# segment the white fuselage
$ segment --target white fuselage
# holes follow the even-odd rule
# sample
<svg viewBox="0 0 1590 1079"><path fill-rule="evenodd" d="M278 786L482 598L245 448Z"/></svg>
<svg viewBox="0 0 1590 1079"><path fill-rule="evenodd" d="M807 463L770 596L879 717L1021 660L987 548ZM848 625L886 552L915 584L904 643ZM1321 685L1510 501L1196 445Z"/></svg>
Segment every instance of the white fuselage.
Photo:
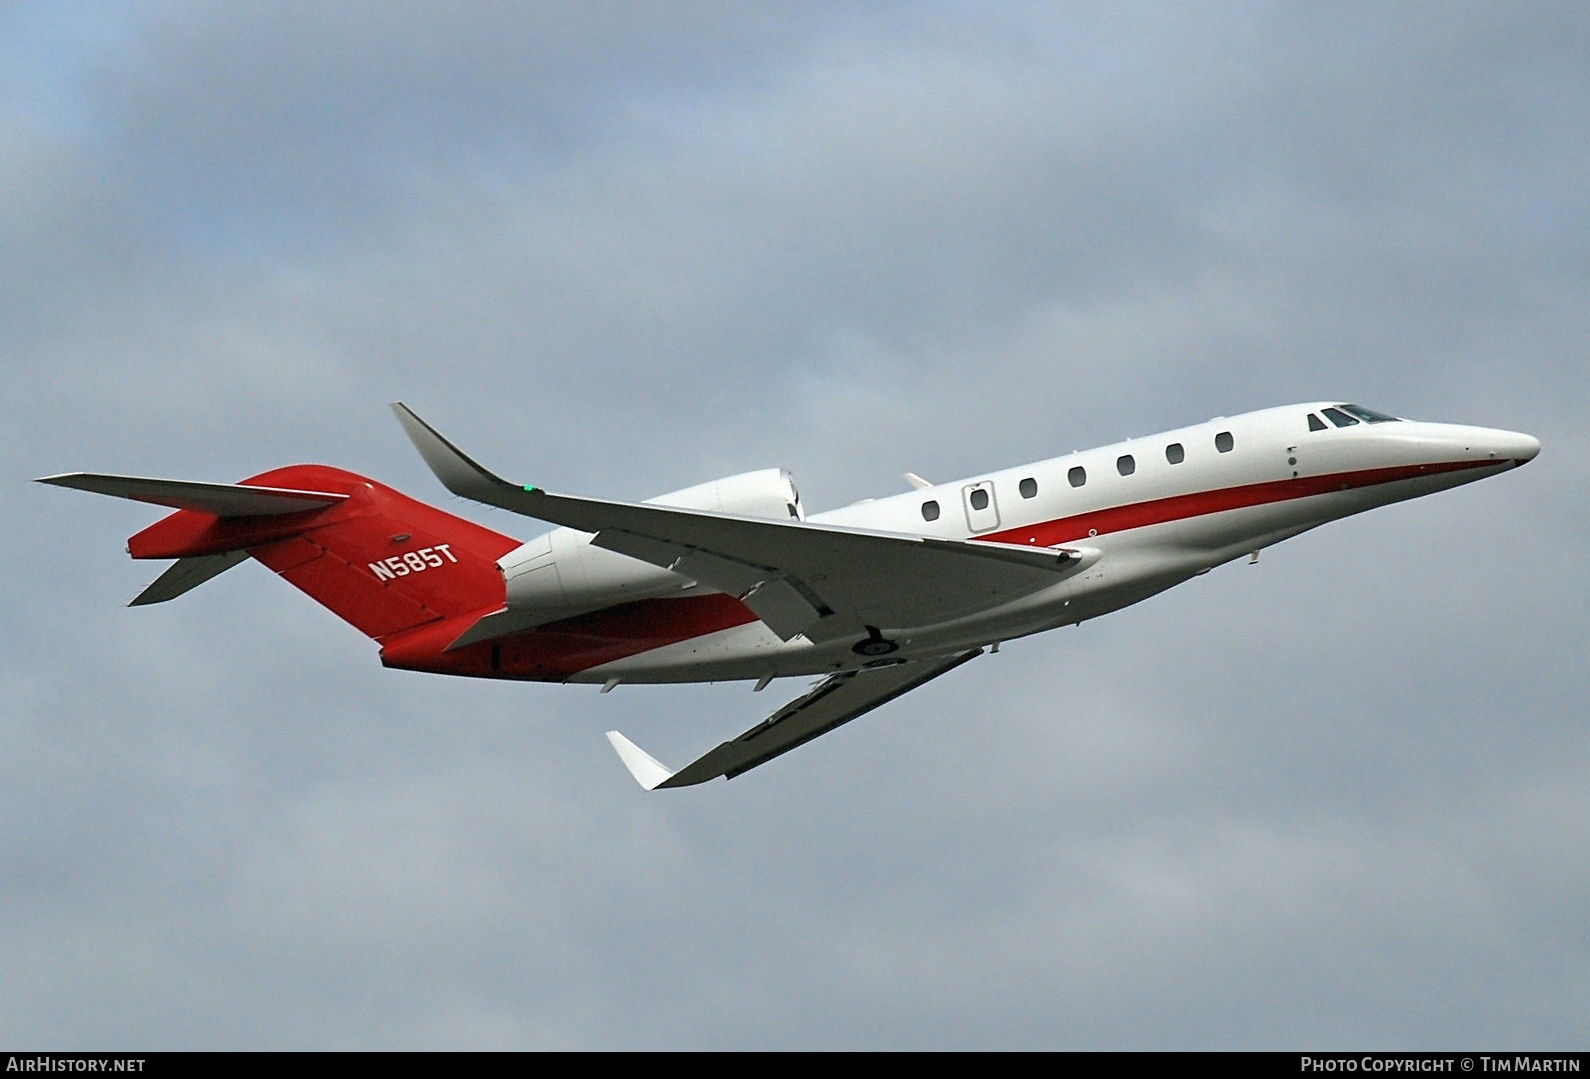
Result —
<svg viewBox="0 0 1590 1079"><path fill-rule="evenodd" d="M901 647L891 660L951 653L1097 617L1146 598L1211 568L1340 517L1467 483L1530 461L1540 445L1528 435L1484 428L1412 421L1364 422L1310 429L1335 402L1316 402L1257 411L814 514L808 520L887 532L1084 551L1084 567L1040 591L935 625L877 627ZM801 636L784 642L760 621L750 621L608 662L571 676L575 682L678 682L811 675L867 664L845 640L816 646ZM682 598L710 591L673 573L588 545L589 535L561 528L502 559L501 566L518 603L561 611L590 610L638 598ZM804 516L787 474L769 469L655 499L658 504L735 507L726 493L739 480L751 501L736 511L767 516Z"/></svg>

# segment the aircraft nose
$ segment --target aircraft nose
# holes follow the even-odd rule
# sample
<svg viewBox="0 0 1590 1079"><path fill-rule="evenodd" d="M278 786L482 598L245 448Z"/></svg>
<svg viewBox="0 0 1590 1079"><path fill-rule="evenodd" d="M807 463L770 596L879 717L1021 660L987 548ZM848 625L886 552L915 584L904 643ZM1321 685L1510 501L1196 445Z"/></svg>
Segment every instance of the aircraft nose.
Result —
<svg viewBox="0 0 1590 1079"><path fill-rule="evenodd" d="M1511 432L1497 432L1502 436L1499 457L1511 458L1518 466L1527 463L1537 456L1541 448L1539 440L1526 434Z"/></svg>
<svg viewBox="0 0 1590 1079"><path fill-rule="evenodd" d="M1535 458L1540 450L1540 442L1532 436L1517 432L1494 429L1471 429L1474 433L1469 437L1477 444L1474 448L1484 450L1489 457L1499 462L1510 461L1515 467L1527 463Z"/></svg>

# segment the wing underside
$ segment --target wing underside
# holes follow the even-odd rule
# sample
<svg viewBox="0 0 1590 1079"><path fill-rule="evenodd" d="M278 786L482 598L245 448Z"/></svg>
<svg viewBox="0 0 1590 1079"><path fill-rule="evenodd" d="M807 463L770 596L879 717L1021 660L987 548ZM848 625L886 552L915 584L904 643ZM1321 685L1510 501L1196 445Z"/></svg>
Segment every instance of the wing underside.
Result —
<svg viewBox="0 0 1590 1079"><path fill-rule="evenodd" d="M608 739L640 785L649 790L700 784L721 776L730 779L794 749L979 656L981 648L938 659L906 662L879 668L842 672L829 676L803 696L781 708L769 718L735 738L725 742L675 773L616 731L608 731Z"/></svg>

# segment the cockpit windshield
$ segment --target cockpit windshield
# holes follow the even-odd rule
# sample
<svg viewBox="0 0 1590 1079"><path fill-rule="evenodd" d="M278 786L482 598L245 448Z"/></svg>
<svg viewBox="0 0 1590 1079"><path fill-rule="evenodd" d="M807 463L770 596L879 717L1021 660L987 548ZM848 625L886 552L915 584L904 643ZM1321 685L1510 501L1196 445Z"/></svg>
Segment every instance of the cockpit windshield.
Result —
<svg viewBox="0 0 1590 1079"><path fill-rule="evenodd" d="M1342 404L1337 406L1343 411L1369 424L1389 422L1399 422L1399 418L1353 404Z"/></svg>

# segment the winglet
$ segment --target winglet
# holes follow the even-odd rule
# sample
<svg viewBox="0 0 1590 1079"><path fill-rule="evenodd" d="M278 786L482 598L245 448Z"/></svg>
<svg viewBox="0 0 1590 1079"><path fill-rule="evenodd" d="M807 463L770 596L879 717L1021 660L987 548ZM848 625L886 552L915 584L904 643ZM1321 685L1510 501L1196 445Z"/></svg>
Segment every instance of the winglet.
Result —
<svg viewBox="0 0 1590 1079"><path fill-rule="evenodd" d="M460 496L507 508L516 508L503 502L504 487L515 493L530 490L510 483L480 465L427 424L401 402L393 402L390 406L407 435L431 470L449 491Z"/></svg>
<svg viewBox="0 0 1590 1079"><path fill-rule="evenodd" d="M607 731L606 736L616 752L637 782L646 790L654 790L675 774L617 731Z"/></svg>

